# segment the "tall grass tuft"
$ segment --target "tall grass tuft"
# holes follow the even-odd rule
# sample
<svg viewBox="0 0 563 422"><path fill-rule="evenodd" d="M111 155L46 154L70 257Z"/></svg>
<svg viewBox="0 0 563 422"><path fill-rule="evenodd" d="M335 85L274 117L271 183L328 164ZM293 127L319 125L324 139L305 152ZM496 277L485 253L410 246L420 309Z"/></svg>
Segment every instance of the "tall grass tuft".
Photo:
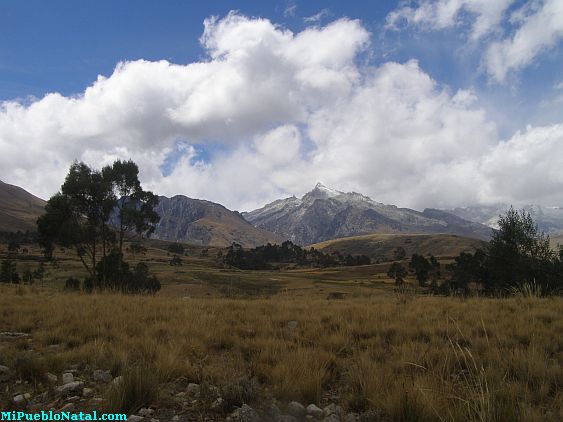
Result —
<svg viewBox="0 0 563 422"><path fill-rule="evenodd" d="M533 299L542 297L545 293L541 285L537 284L535 280L523 283L521 285L510 288L510 293L512 296L521 297L527 299Z"/></svg>
<svg viewBox="0 0 563 422"><path fill-rule="evenodd" d="M108 391L107 396L108 401L107 406L107 410L111 412L120 412L130 414L145 406L149 405L157 400L158 392L158 377L154 367L146 365L139 365L128 369L124 372L121 379L115 381Z"/></svg>

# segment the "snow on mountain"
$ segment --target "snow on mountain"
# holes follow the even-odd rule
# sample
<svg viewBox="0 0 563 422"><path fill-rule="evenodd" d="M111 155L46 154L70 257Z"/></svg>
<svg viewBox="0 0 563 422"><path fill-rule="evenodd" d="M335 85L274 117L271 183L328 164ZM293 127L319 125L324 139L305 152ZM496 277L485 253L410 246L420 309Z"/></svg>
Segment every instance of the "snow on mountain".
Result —
<svg viewBox="0 0 563 422"><path fill-rule="evenodd" d="M489 228L437 210L426 210L422 212L379 203L364 195L354 192L347 193L332 189L318 182L315 187L301 198L293 197L277 200L258 209L242 215L256 227L270 231L281 237L289 239L296 243L305 245L336 238L373 233L450 233L483 239L490 237Z"/></svg>

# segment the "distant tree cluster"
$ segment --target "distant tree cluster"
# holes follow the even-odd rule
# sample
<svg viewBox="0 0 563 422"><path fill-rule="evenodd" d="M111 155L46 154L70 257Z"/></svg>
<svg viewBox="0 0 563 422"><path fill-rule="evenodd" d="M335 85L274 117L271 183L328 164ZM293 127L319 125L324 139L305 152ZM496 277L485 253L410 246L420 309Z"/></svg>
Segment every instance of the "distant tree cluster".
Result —
<svg viewBox="0 0 563 422"><path fill-rule="evenodd" d="M8 243L13 242L20 244L32 244L38 242L38 236L37 232L32 232L28 230L24 232L19 230L15 232L8 232L0 231L0 242Z"/></svg>
<svg viewBox="0 0 563 422"><path fill-rule="evenodd" d="M167 246L168 253L169 252L175 254L183 255L185 251L185 246L179 243L173 243Z"/></svg>
<svg viewBox="0 0 563 422"><path fill-rule="evenodd" d="M224 262L229 265L241 269L270 269L278 267L282 264L294 264L302 266L323 267L350 265L364 265L372 263L370 258L364 255L358 256L343 256L337 252L330 254L326 254L314 248L306 249L294 244L290 241L285 241L281 245L268 243L268 244L251 249L244 249L240 244L234 243L229 247L223 257Z"/></svg>
<svg viewBox="0 0 563 422"><path fill-rule="evenodd" d="M33 284L36 279L42 281L44 277L45 271L43 262L40 262L39 266L33 271L31 269L27 268L21 276L17 269L16 262L11 259L4 259L0 264L0 282L5 283L11 283L18 284L22 282L26 284Z"/></svg>
<svg viewBox="0 0 563 422"><path fill-rule="evenodd" d="M159 281L148 276L145 268L130 269L123 257L123 245L127 235L132 233L149 236L160 218L154 209L159 199L151 192L143 190L138 178L138 167L134 162L119 160L99 171L91 168L82 162L72 164L60 192L49 199L45 208L46 212L38 220L39 242L48 258L52 258L56 245L75 250L89 276L84 283L85 290L108 289L130 292L156 292L160 287Z"/></svg>

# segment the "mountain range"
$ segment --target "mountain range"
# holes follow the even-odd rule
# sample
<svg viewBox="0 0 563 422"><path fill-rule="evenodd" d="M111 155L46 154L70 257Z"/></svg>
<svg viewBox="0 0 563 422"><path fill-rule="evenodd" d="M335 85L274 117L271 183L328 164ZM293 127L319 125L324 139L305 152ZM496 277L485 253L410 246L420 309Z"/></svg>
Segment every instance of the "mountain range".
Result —
<svg viewBox="0 0 563 422"><path fill-rule="evenodd" d="M230 210L220 204L179 195L169 198L160 195L157 211L161 217L153 236L162 240L217 246L228 246L234 241L245 247L252 247L268 243L279 243L287 239L301 245L308 245L333 239L377 233L382 234L429 234L444 233L484 240L490 238L489 215L496 214L497 210L490 209L479 211L475 208L459 208L452 210L426 209L422 212L379 203L364 195L354 192L344 193L319 184L300 198L294 196L272 202L259 209L244 213ZM34 230L37 217L43 213L45 201L32 195L19 187L0 182L0 231ZM542 210L541 218L551 228L563 227L563 219L557 220L556 210Z"/></svg>
<svg viewBox="0 0 563 422"><path fill-rule="evenodd" d="M302 245L308 245L332 239L376 233L448 233L486 240L490 237L491 228L479 223L469 221L444 211L433 209L426 209L422 212L379 203L364 195L354 192L345 193L327 187L319 182L313 189L300 198L294 196L272 202L259 209L243 214L244 218L256 227L272 232L281 237Z"/></svg>
<svg viewBox="0 0 563 422"><path fill-rule="evenodd" d="M515 206L515 209L520 210L522 209L531 214L539 229L540 230L551 235L559 235L563 233L563 207L556 206L548 207L530 204L522 206ZM497 229L499 216L506 213L511 206L507 204L495 204L497 205L460 207L444 210L448 213L453 214L463 219L483 224Z"/></svg>

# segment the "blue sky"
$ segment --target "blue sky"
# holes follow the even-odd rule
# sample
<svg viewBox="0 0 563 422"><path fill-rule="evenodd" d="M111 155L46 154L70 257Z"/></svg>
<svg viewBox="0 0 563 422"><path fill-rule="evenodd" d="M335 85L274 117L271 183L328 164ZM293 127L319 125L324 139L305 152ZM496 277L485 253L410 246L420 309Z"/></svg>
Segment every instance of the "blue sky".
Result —
<svg viewBox="0 0 563 422"><path fill-rule="evenodd" d="M473 0L367 1L146 1L99 1L95 2L4 0L0 6L0 103L0 152L6 157L0 179L18 184L44 197L54 192L70 161L77 158L97 163L120 157L131 158L155 167L144 171L145 182L160 193L183 193L223 202L234 208L250 208L280 195L301 194L320 180L339 188L363 191L379 200L418 207L504 201L558 203L562 177L546 164L540 171L532 161L547 151L548 162L562 142L559 132L563 119L563 18L560 3L555 0L492 0L488 3ZM525 182L510 190L510 177L528 169L490 160L516 159L529 144L537 148L524 153L538 182ZM73 145L51 159L45 180L36 180L32 172L34 152L56 151L64 143ZM243 186L232 186L236 162L250 164L242 179L256 191L248 194ZM337 64L322 56L318 62L288 56L297 48L312 56L324 51L335 56ZM415 161L405 166L404 157L416 159L419 149L435 149L426 168ZM392 127L386 127L385 102L402 109ZM438 169L453 177L454 186L437 187ZM374 158L361 172L356 161L363 161L362 147ZM21 160L16 144L29 144L30 152ZM278 149L296 153L281 163ZM288 97L278 104L271 95L288 92ZM258 43L277 51L264 57ZM347 156L355 164L330 160L335 156ZM315 74L330 77L321 88ZM208 19L208 42L200 40ZM265 74L264 63L274 67L274 75ZM252 99L267 101L267 108L252 103ZM361 110L360 101L378 100ZM425 184L409 186L424 174ZM381 174L372 167L382 159ZM270 78L257 88L252 81ZM206 91L219 102L208 103ZM484 188L475 191L476 179ZM548 178L547 188L537 184ZM403 153L394 151L403 142ZM234 43L251 42L240 48Z"/></svg>

